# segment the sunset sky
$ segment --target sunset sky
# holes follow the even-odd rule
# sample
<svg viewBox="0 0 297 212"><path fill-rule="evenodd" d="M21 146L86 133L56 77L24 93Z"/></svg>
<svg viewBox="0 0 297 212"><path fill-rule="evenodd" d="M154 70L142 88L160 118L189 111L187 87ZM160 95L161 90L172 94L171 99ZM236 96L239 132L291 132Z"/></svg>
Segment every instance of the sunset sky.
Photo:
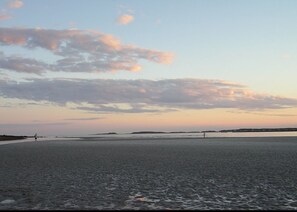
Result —
<svg viewBox="0 0 297 212"><path fill-rule="evenodd" d="M144 0L0 0L0 134L31 135L37 132L40 135L83 135L104 132L129 132L143 130L174 131L213 130L249 127L297 127L297 0L164 0L160 1Z"/></svg>

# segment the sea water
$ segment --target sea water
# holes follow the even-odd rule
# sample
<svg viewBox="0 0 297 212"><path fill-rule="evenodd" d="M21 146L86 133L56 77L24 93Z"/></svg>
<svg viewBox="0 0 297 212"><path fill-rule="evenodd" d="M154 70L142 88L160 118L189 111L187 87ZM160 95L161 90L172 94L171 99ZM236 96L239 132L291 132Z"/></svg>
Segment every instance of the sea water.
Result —
<svg viewBox="0 0 297 212"><path fill-rule="evenodd" d="M202 133L189 133L185 132L187 133L148 133L138 134L122 133L116 134L94 135L86 135L78 136L76 137L93 138L204 138L204 134ZM293 136L297 136L297 131L293 131L295 132L228 132L224 133L220 132L209 132L205 133L205 137L208 138L230 137L282 137Z"/></svg>

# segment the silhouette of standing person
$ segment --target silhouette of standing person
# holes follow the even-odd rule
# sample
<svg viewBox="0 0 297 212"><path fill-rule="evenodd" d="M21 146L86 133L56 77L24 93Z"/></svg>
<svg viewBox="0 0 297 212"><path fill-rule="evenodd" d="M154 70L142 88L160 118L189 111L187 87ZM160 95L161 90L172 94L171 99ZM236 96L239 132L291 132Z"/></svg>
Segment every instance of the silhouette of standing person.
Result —
<svg viewBox="0 0 297 212"><path fill-rule="evenodd" d="M35 140L36 142L37 140L37 132L34 136Z"/></svg>

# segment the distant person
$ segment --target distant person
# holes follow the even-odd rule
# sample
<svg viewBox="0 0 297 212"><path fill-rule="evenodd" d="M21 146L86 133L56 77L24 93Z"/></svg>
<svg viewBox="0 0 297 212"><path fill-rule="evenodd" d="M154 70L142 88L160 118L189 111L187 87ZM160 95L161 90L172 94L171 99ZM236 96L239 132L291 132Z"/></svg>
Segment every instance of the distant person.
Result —
<svg viewBox="0 0 297 212"><path fill-rule="evenodd" d="M203 138L207 137L206 136L206 133L204 131L203 133Z"/></svg>
<svg viewBox="0 0 297 212"><path fill-rule="evenodd" d="M36 142L37 140L37 132L34 136L35 140Z"/></svg>

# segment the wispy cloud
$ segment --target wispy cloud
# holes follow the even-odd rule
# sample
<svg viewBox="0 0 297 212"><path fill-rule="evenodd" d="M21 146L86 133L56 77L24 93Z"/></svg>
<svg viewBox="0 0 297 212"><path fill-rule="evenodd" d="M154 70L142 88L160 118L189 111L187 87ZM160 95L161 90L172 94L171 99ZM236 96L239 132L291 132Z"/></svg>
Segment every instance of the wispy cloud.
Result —
<svg viewBox="0 0 297 212"><path fill-rule="evenodd" d="M17 127L28 128L44 126L52 126L67 125L71 123L63 122L49 122L47 123L16 123L6 124L8 123L2 124L0 122L0 127L11 128Z"/></svg>
<svg viewBox="0 0 297 212"><path fill-rule="evenodd" d="M117 20L117 23L122 25L126 25L130 23L134 20L134 16L127 14L122 14L124 15L119 16Z"/></svg>
<svg viewBox="0 0 297 212"><path fill-rule="evenodd" d="M0 52L0 69L18 72L27 73L42 74L47 71L80 72L108 72L125 70L128 71L138 71L141 69L140 60L145 60L156 63L167 64L172 62L173 58L173 54L168 52L163 52L155 50L146 49L130 45L123 45L120 40L111 35L92 30L61 30L43 29L21 28L0 28L0 45L7 46L19 46L31 50L38 48L42 48L61 58L53 63L48 63L32 58L25 58L21 56L10 56Z"/></svg>
<svg viewBox="0 0 297 212"><path fill-rule="evenodd" d="M257 111L258 110L288 108L297 106L297 99L287 98L254 92L242 85L219 80L189 79L175 79L159 80L155 81L151 80L109 80L99 79L95 80L59 79L54 80L42 79L33 79L29 82L19 82L0 80L0 96L4 98L13 98L37 101L44 101L60 105L67 106L67 103L72 103L72 108L87 111L94 113L131 113L154 112L163 112L184 109L193 109L197 110L201 109L228 108Z"/></svg>
<svg viewBox="0 0 297 212"><path fill-rule="evenodd" d="M23 7L24 3L20 0L11 0L13 1L9 1L7 5L8 8L12 8L15 9Z"/></svg>
<svg viewBox="0 0 297 212"><path fill-rule="evenodd" d="M77 118L63 119L66 121L88 121L97 120L104 119L104 117L100 117L94 118L95 117L91 118Z"/></svg>
<svg viewBox="0 0 297 212"><path fill-rule="evenodd" d="M7 56L2 52L0 50L0 69L18 71L16 72L32 73L40 75L46 72L46 70L48 70L49 65L43 62L39 61L35 59L31 59L25 58L19 56L13 55L15 56Z"/></svg>
<svg viewBox="0 0 297 212"><path fill-rule="evenodd" d="M261 112L245 111L227 111L231 113L242 114L249 114L253 115L268 116L283 117L293 117L297 116L297 114L289 114L273 113L265 113Z"/></svg>
<svg viewBox="0 0 297 212"><path fill-rule="evenodd" d="M20 0L12 0L10 1L6 4L6 8L1 10L0 13L0 21L11 19L13 16L7 13L7 9L16 9L20 8L24 5L22 1Z"/></svg>
<svg viewBox="0 0 297 212"><path fill-rule="evenodd" d="M76 109L90 112L95 113L151 113L168 112L169 110L169 109L161 111L162 110L156 109L149 109L145 108L146 105L141 106L143 107L131 106L129 104L130 108L122 108L116 104L111 106L102 105L98 105L90 107L83 106L79 106L73 109ZM172 111L171 109L170 111Z"/></svg>
<svg viewBox="0 0 297 212"><path fill-rule="evenodd" d="M0 21L5 20L11 19L12 17L12 15L6 14L0 14Z"/></svg>

